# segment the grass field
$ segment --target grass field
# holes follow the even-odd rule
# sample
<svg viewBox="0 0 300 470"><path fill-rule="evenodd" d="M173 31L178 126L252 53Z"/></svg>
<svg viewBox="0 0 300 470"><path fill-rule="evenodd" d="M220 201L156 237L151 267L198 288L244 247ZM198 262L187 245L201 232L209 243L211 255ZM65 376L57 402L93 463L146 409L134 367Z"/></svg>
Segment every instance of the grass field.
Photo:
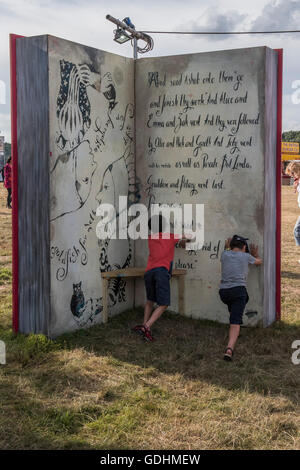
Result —
<svg viewBox="0 0 300 470"><path fill-rule="evenodd" d="M300 338L300 266L297 262L300 252L296 253L292 230L299 211L292 188L283 186L282 297L282 321L267 329L242 329L234 363L225 363L222 359L227 333L227 326L166 314L159 320L159 329L153 330L159 340L154 343L144 343L128 332L130 328L142 316L140 311L126 313L115 318L105 326L98 326L60 337L55 343L42 336L15 336L11 330L11 214L5 207L5 191L0 184L0 299L1 303L0 324L0 336L7 344L7 364L0 367L0 449L300 449L300 415L299 411L300 367L291 363L292 341Z"/></svg>

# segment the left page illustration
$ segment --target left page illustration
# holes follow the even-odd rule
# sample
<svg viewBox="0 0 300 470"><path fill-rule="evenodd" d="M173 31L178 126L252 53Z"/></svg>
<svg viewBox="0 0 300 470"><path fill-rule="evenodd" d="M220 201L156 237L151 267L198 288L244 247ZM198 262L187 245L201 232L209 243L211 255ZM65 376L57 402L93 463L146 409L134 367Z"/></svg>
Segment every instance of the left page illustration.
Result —
<svg viewBox="0 0 300 470"><path fill-rule="evenodd" d="M55 335L81 327L87 327L101 320L102 304L101 271L125 268L132 264L134 247L132 240L99 240L96 235L96 226L99 220L96 214L97 207L103 203L109 203L117 208L119 195L126 196L131 200L135 185L133 139L134 125L133 60L49 36L48 43L49 71L49 120L50 142L49 170L50 174L50 231L51 293L51 334ZM132 306L133 286L121 279L110 282L109 295L110 311L115 314Z"/></svg>

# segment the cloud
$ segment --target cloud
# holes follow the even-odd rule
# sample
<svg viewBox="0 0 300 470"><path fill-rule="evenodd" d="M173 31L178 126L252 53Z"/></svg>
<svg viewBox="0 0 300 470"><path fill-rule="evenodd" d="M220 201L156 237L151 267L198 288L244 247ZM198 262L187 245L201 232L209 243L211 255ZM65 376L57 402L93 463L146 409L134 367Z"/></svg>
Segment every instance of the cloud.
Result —
<svg viewBox="0 0 300 470"><path fill-rule="evenodd" d="M298 30L300 22L300 4L299 0L286 0L274 1L274 0L265 5L260 15L254 20L252 24L251 31L259 31L282 30Z"/></svg>
<svg viewBox="0 0 300 470"><path fill-rule="evenodd" d="M184 30L193 31L197 30L208 31L235 30L274 29L284 28L295 29L296 21L300 26L300 1L282 0L276 2L268 0L251 0L251 2L241 2L237 0L187 0L183 2L178 0L153 0L151 6L147 0L116 0L109 4L103 0L0 0L1 29L0 34L0 79L7 84L6 105L0 105L0 129L6 132L8 140L10 131L9 118L10 107L9 96L9 51L8 36L10 32L27 36L49 34L128 57L132 57L132 49L129 43L121 46L112 40L114 25L105 19L107 13L120 19L128 15L139 30L173 31ZM155 48L144 57L160 56L259 46L268 46L272 48L284 48L284 94L290 94L292 81L300 79L300 65L297 59L300 46L300 35L233 35L227 36L162 35L153 34ZM300 105L296 106L285 102L283 109L284 128L290 124L296 126L295 122L300 122Z"/></svg>
<svg viewBox="0 0 300 470"><path fill-rule="evenodd" d="M300 20L300 4L299 0L272 0L263 7L260 14L251 16L247 13L242 13L236 9L226 10L221 9L214 3L204 10L202 14L195 19L189 20L181 24L177 29L189 31L214 31L218 32L225 31L261 31L284 30L299 30ZM231 35L212 35L209 39L218 40L223 40L228 39ZM199 34L198 38L203 38Z"/></svg>
<svg viewBox="0 0 300 470"><path fill-rule="evenodd" d="M0 4L0 13L2 21L3 21L3 17L10 17L15 16L16 13L14 11L8 4L1 3L3 4Z"/></svg>
<svg viewBox="0 0 300 470"><path fill-rule="evenodd" d="M0 135L4 135L5 137L5 141L11 142L10 141L11 124L10 121L10 114L0 113Z"/></svg>
<svg viewBox="0 0 300 470"><path fill-rule="evenodd" d="M216 9L214 7L210 7L203 12L203 14L194 20L190 20L179 26L178 25L178 30L191 31L191 32L195 31L215 32L230 31L241 30L241 25L248 15L240 13L237 10L223 11L216 12ZM232 35L211 35L210 38L212 40L223 40L227 39ZM203 38L200 34L197 38Z"/></svg>
<svg viewBox="0 0 300 470"><path fill-rule="evenodd" d="M300 112L300 104L297 104L293 103L292 98L292 92L295 90L291 90L291 93L283 95L283 116L282 127L283 131L294 130L300 131L300 122L299 118Z"/></svg>

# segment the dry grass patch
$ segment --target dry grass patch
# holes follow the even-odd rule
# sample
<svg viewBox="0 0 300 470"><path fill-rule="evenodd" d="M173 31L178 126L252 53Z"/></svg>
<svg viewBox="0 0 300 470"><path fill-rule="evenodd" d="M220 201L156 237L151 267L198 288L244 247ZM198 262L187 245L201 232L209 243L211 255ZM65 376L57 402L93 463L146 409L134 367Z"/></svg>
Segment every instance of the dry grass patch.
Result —
<svg viewBox="0 0 300 470"><path fill-rule="evenodd" d="M300 337L299 280L300 265L295 262L300 256L296 251L292 231L298 212L295 196L291 188L283 187L283 279L282 321L267 329L243 329L233 364L224 363L222 355L227 335L227 327L210 322L194 320L166 313L153 330L159 341L149 345L130 332L130 327L142 318L142 311L127 312L113 319L109 323L62 336L53 342L41 335L15 336L11 330L11 250L10 211L1 208L0 271L0 338L5 340L7 347L7 366L0 366L0 449L264 449L300 449L299 399L300 381L299 366L291 364L291 343ZM0 186L0 202L3 208L4 190Z"/></svg>
<svg viewBox="0 0 300 470"><path fill-rule="evenodd" d="M300 265L297 260L300 260L300 247L296 247L293 235L293 229L297 219L300 214L300 210L297 204L297 197L292 187L284 186L282 189L282 320L290 323L299 325L300 321Z"/></svg>

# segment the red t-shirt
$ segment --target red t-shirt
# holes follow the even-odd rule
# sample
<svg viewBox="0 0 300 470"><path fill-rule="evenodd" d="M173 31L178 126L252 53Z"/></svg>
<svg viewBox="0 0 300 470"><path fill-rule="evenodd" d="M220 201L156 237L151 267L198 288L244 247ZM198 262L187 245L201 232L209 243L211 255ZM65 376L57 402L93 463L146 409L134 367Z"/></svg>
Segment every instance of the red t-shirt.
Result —
<svg viewBox="0 0 300 470"><path fill-rule="evenodd" d="M172 260L173 261L176 243L182 238L178 235L174 234L164 234L160 233L158 234L150 235L148 238L149 255L147 264L146 271L159 267L164 267L168 270L170 270ZM163 235L170 237L166 239L162 238Z"/></svg>

